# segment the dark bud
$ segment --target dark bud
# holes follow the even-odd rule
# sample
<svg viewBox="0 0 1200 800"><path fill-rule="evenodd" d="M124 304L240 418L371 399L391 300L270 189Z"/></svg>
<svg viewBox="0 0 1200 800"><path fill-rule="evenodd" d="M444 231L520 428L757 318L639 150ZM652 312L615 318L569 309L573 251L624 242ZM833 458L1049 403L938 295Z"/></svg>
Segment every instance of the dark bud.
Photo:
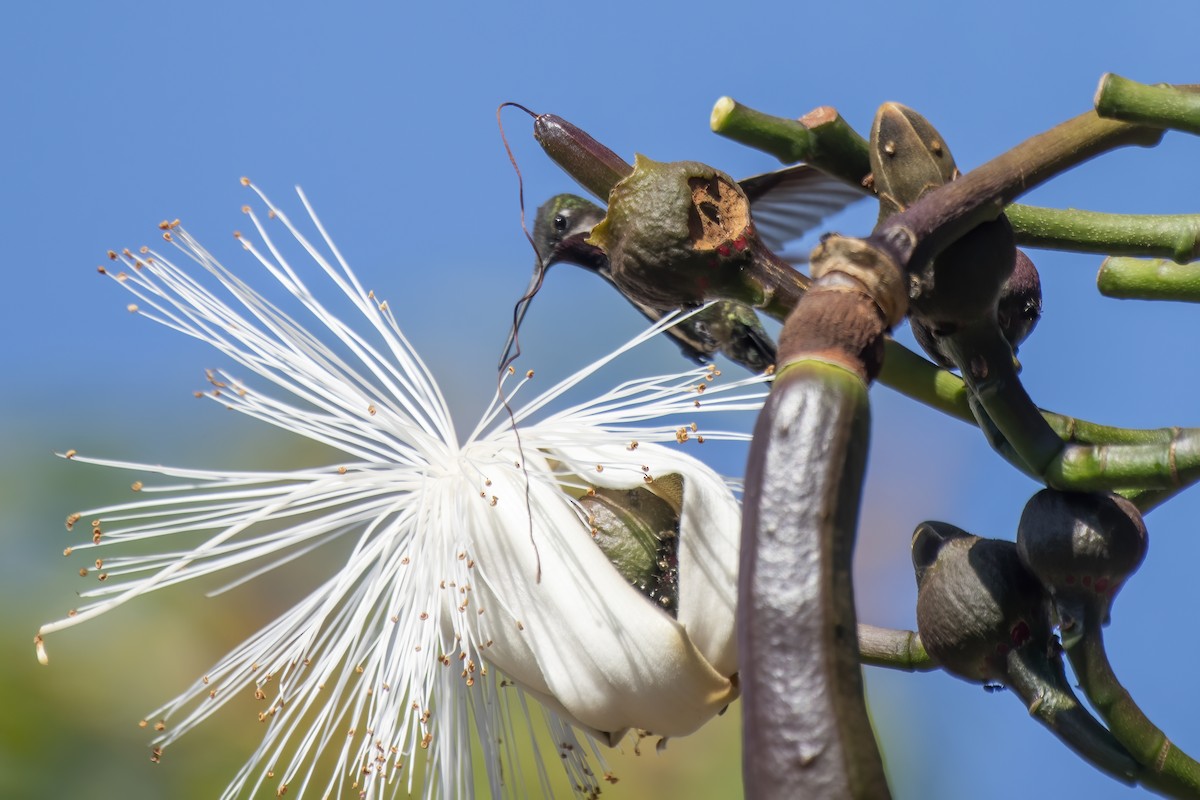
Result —
<svg viewBox="0 0 1200 800"><path fill-rule="evenodd" d="M607 202L613 187L632 172L632 167L613 151L576 126L556 115L542 114L535 117L533 135L549 156L584 188L600 199Z"/></svg>
<svg viewBox="0 0 1200 800"><path fill-rule="evenodd" d="M1030 714L1087 760L1124 783L1132 783L1140 767L1112 735L1079 702L1067 681L1059 648L1051 630L1047 593L1035 576L1024 567L1013 542L979 538L942 523L923 523L913 536L913 557L918 576L917 621L923 645L949 672L972 682L982 682L985 687L1007 686L1022 700Z"/></svg>
<svg viewBox="0 0 1200 800"><path fill-rule="evenodd" d="M980 225L941 252L930 263L910 265L910 313L936 336L951 334L959 326L972 324L994 314L1001 289L1013 269L1014 236L1007 219L1002 216ZM880 201L880 222L910 207L923 196L960 176L946 142L928 120L913 110L897 103L882 104L872 125L869 154L875 189ZM936 348L926 348L940 364L945 359Z"/></svg>
<svg viewBox="0 0 1200 800"><path fill-rule="evenodd" d="M1017 546L1021 559L1053 596L1064 644L1069 647L1078 639L1090 619L1107 625L1113 600L1122 583L1142 564L1148 546L1147 531L1139 511L1130 501L1118 495L1103 493L1076 493L1045 489L1032 496L1024 509L1018 529Z"/></svg>
<svg viewBox="0 0 1200 800"><path fill-rule="evenodd" d="M1042 293L1039 273L1031 259L1021 250L1017 249L1013 271L1002 287L997 306L997 319L1003 335L1016 353L1020 344L1027 338L1036 326L1042 313Z"/></svg>
<svg viewBox="0 0 1200 800"><path fill-rule="evenodd" d="M1043 653L1051 646L1051 632L1046 613L1047 596L1039 583L1023 566L1012 542L976 537L943 522L926 522L918 526L912 539L912 555L918 583L917 622L922 641L928 651L949 672L971 682L1009 684L1008 655L1015 648L1032 647Z"/></svg>
<svg viewBox="0 0 1200 800"><path fill-rule="evenodd" d="M1015 354L1021 344L1033 330L1040 318L1042 309L1042 294L1039 274L1034 264L1024 252L1017 248L1012 272L1002 287L995 311L995 316L1001 332ZM939 341L940 337L954 331L946 329L937 329L923 317L914 312L909 321L915 338L925 351L938 365L948 369L957 368Z"/></svg>
<svg viewBox="0 0 1200 800"><path fill-rule="evenodd" d="M880 200L879 221L883 220L909 207L925 194L958 177L959 173L954 159L940 135L926 118L906 106L889 102L880 107L873 122L870 135L869 154L874 189Z"/></svg>

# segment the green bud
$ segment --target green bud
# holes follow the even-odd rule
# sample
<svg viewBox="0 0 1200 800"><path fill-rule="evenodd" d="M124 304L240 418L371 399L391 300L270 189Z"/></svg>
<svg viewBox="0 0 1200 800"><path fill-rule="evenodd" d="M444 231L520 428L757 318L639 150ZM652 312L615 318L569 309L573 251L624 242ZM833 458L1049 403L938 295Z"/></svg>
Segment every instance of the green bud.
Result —
<svg viewBox="0 0 1200 800"><path fill-rule="evenodd" d="M678 558L679 513L676 508L649 488L611 489L596 487L580 498L579 502L586 513L594 540L623 577L648 598L673 616L678 603ZM654 482L666 481L679 476L665 476Z"/></svg>
<svg viewBox="0 0 1200 800"><path fill-rule="evenodd" d="M608 254L613 281L631 298L656 308L667 309L718 298L741 300L755 305L759 296L747 297L748 289L740 273L751 263L751 245L756 242L751 223L749 201L731 176L698 162L657 162L638 154L632 174L617 184L610 196L607 217L594 228L589 242L602 248Z"/></svg>

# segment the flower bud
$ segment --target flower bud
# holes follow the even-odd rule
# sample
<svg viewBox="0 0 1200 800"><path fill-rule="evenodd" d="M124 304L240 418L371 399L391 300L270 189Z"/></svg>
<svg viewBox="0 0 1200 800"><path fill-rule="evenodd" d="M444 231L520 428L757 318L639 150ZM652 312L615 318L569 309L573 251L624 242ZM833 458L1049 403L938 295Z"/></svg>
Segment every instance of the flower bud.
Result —
<svg viewBox="0 0 1200 800"><path fill-rule="evenodd" d="M885 103L879 108L870 132L869 155L874 188L880 199L880 221L904 210L930 191L958 177L959 173L954 159L938 132L924 117L908 107L895 103Z"/></svg>
<svg viewBox="0 0 1200 800"><path fill-rule="evenodd" d="M751 222L749 203L742 189L729 175L697 162L657 162L638 154L632 173L613 189L606 218L594 228L589 243L596 244L608 254L613 279L627 295L650 306L665 309L719 298L743 300L755 304L761 299L750 291L742 273L752 262L752 244L758 243Z"/></svg>
<svg viewBox="0 0 1200 800"><path fill-rule="evenodd" d="M1132 503L1119 495L1103 493L1076 493L1045 489L1032 496L1024 509L1018 529L1017 546L1021 559L1052 595L1058 615L1063 642L1068 648L1077 641L1090 618L1107 625L1113 600L1122 583L1141 565L1148 547L1147 532L1140 513Z"/></svg>
<svg viewBox="0 0 1200 800"><path fill-rule="evenodd" d="M955 328L994 314L1002 286L1012 272L1015 247L1011 227L1005 217L1001 217L982 224L949 246L930 263L910 265L910 296L913 318L929 327L938 335L953 333ZM880 221L911 206L927 193L957 178L959 173L953 158L939 133L924 117L911 109L896 103L885 103L879 110L873 123L870 138L870 159L874 187L880 199Z"/></svg>
<svg viewBox="0 0 1200 800"><path fill-rule="evenodd" d="M1027 645L1045 650L1052 638L1045 611L1045 591L1019 561L1014 543L974 536L946 523L924 522L916 528L911 546L918 584L917 622L922 641L928 651L946 670L966 680L1008 684L1007 656L1010 650Z"/></svg>
<svg viewBox="0 0 1200 800"><path fill-rule="evenodd" d="M997 306L997 320L1003 334L1015 353L1022 342L1030 335L1040 319L1042 311L1042 293L1039 273L1035 265L1024 251L1017 248L1013 271L1002 287Z"/></svg>
<svg viewBox="0 0 1200 800"><path fill-rule="evenodd" d="M535 117L534 136L549 156L584 188L606 203L614 186L631 173L632 167L613 151L573 124L555 115L543 114Z"/></svg>
<svg viewBox="0 0 1200 800"><path fill-rule="evenodd" d="M945 523L926 522L916 528L912 550L918 581L917 620L923 644L946 670L966 680L1000 684L1011 689L1025 704L1031 714L1082 757L1120 781L1130 784L1141 769L1127 751L1079 702L1066 678L1060 651L1052 635L1048 617L1048 597L1038 580L1024 567L1013 542L976 537Z"/></svg>
<svg viewBox="0 0 1200 800"><path fill-rule="evenodd" d="M1042 308L1042 294L1039 274L1031 259L1021 250L1017 249L1012 273L1002 286L996 307L996 320L1002 334L1015 354L1019 346L1030 334L1040 319ZM922 317L914 315L909 319L914 337L926 352L938 365L948 369L958 368L941 344L931 324Z"/></svg>

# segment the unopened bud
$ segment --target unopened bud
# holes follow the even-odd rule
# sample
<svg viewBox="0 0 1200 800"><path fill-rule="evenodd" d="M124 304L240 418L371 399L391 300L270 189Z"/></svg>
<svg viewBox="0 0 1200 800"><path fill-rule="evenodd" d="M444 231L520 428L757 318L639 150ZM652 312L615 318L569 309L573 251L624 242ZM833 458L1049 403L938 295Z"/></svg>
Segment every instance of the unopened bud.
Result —
<svg viewBox="0 0 1200 800"><path fill-rule="evenodd" d="M633 171L632 167L613 151L573 124L553 114L542 114L535 117L534 126L534 136L549 156L584 188L606 203L614 186Z"/></svg>
<svg viewBox="0 0 1200 800"><path fill-rule="evenodd" d="M1044 489L1033 496L1024 509L1018 529L1017 546L1022 560L1053 596L1059 616L1064 645L1073 645L1084 632L1079 628L1090 619L1107 624L1113 599L1125 580L1138 569L1148 549L1147 532L1140 513L1132 503L1119 495L1102 493L1075 493Z"/></svg>
<svg viewBox="0 0 1200 800"><path fill-rule="evenodd" d="M754 275L748 273L757 239L751 223L749 202L739 185L729 175L697 162L657 162L639 155L632 173L618 184L610 196L607 217L593 229L589 241L608 253L613 280L626 295L649 306L664 309L721 298L756 304L762 291L753 285Z"/></svg>
<svg viewBox="0 0 1200 800"><path fill-rule="evenodd" d="M930 263L909 265L912 317L935 331L973 324L994 313L1001 286L1013 270L1014 247L1012 229L1002 216L982 224L949 246ZM924 116L898 103L883 103L871 127L871 172L879 199L879 219L881 223L890 216L908 208L930 192L958 177L959 173L944 139Z"/></svg>
<svg viewBox="0 0 1200 800"><path fill-rule="evenodd" d="M918 582L917 622L923 644L947 671L967 680L1008 684L1008 652L1028 645L1045 651L1052 639L1046 612L1046 595L1039 582L1023 567L1012 542L976 537L945 523L927 522L917 527L911 545Z"/></svg>

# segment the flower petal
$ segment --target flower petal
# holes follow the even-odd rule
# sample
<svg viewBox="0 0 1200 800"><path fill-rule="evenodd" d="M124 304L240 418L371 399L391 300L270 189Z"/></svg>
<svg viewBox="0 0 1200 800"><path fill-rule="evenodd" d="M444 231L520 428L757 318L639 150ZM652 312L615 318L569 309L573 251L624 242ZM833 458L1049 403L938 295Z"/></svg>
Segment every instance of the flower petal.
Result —
<svg viewBox="0 0 1200 800"><path fill-rule="evenodd" d="M701 462L677 450L651 443L642 443L634 456L622 445L604 445L585 448L567 447L554 451L565 463L577 468L590 463L606 465L604 471L587 473L589 482L608 488L627 488L644 485L644 478L678 474L684 478L678 559L679 579L679 599L676 619L687 630L688 636L717 672L730 677L738 670L735 628L740 529L740 506L722 477Z"/></svg>
<svg viewBox="0 0 1200 800"><path fill-rule="evenodd" d="M737 697L729 678L715 670L689 637L687 628L656 607L626 582L596 546L572 505L557 486L535 480L530 483L528 507L521 472L507 472L493 476L497 505L474 509L472 554L480 580L474 586L489 643L482 655L530 691L555 698L571 719L595 731L610 733L629 728L642 728L664 736L688 735ZM548 466L527 454L531 474L548 472ZM533 510L535 537L530 540L528 508Z"/></svg>

